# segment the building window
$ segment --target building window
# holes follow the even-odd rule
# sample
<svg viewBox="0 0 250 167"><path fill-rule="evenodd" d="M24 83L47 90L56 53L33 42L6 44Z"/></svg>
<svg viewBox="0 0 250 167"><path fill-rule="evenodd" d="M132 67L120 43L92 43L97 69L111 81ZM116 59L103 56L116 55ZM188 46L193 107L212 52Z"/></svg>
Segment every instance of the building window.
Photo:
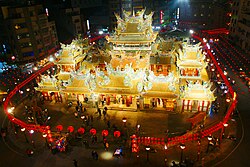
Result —
<svg viewBox="0 0 250 167"><path fill-rule="evenodd" d="M15 28L16 30L21 28L21 26L17 24L16 23Z"/></svg>
<svg viewBox="0 0 250 167"><path fill-rule="evenodd" d="M29 33L26 33L22 34L18 34L17 37L18 41L20 39L26 38L29 38L30 34L29 36Z"/></svg>
<svg viewBox="0 0 250 167"><path fill-rule="evenodd" d="M32 45L32 43L31 42L27 42L25 43L21 43L20 46L22 48L31 47Z"/></svg>
<svg viewBox="0 0 250 167"><path fill-rule="evenodd" d="M30 15L31 17L34 16L34 11L30 11Z"/></svg>
<svg viewBox="0 0 250 167"><path fill-rule="evenodd" d="M23 53L23 57L25 57L34 56L34 52L25 52L27 53Z"/></svg>
<svg viewBox="0 0 250 167"><path fill-rule="evenodd" d="M17 30L23 28L27 27L26 26L26 24L24 23L19 23L21 24L17 24L13 27Z"/></svg>

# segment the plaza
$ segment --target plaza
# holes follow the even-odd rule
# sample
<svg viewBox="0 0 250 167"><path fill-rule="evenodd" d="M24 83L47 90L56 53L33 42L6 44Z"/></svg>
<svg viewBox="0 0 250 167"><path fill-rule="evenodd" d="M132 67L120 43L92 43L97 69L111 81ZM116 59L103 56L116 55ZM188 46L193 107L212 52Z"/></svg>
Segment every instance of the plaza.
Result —
<svg viewBox="0 0 250 167"><path fill-rule="evenodd" d="M234 113L237 102L237 96L227 80L226 75L219 66L210 49L206 40L201 38L196 34L190 34L190 37L182 41L175 38L162 38L152 29L152 12L147 15L143 11L131 12L123 11L124 19L116 13L117 26L113 34L106 36L106 40L101 41L102 48L99 41L92 41L79 35L69 44L61 44L61 49L39 68L25 80L14 87L4 100L4 110L10 122L6 123L9 134L9 138L21 151L25 149L29 156L38 157L49 152L61 159L66 159L73 156L77 157L79 162L94 165L117 165L126 166L130 165L137 166L143 165L148 166L172 166L175 162L180 166L201 166L214 162L216 159L234 146L233 140L237 133L237 124L235 119L231 119ZM124 152L121 160L115 159L112 152L118 149ZM221 90L220 85L214 84L216 78L225 82L227 90ZM91 161L90 155L93 151L99 153L99 162ZM23 86L25 86L27 96L23 97ZM212 68L211 61L217 69ZM201 43L194 43L195 39ZM85 158L89 162L82 162ZM24 98L20 101L19 96Z"/></svg>

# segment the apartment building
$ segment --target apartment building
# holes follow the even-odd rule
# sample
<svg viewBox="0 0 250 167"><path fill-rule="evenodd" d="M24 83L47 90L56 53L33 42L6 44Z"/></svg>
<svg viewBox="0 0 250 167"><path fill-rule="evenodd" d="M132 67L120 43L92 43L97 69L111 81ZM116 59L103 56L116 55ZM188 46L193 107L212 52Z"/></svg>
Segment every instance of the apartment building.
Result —
<svg viewBox="0 0 250 167"><path fill-rule="evenodd" d="M237 41L236 44L242 48L246 53L250 53L250 0L234 0L232 3L232 15L230 25L230 37L233 41Z"/></svg>
<svg viewBox="0 0 250 167"><path fill-rule="evenodd" d="M12 54L8 55L8 59L18 62L23 63L36 60L41 59L53 52L57 48L58 44L56 29L54 21L48 21L48 10L44 9L42 5L29 5L27 6L5 6L1 8L3 15L4 24L7 35L7 39L4 41L8 41Z"/></svg>

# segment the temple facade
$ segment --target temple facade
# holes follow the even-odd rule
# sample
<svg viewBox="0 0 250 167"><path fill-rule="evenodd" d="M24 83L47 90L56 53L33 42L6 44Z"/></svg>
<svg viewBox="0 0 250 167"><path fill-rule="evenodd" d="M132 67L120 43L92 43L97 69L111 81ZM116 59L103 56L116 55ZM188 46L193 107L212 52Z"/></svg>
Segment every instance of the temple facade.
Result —
<svg viewBox="0 0 250 167"><path fill-rule="evenodd" d="M170 39L165 40L157 36L157 32L154 32L151 25L153 12L146 16L143 10L136 13L130 13L123 10L123 18L116 14L117 22L117 27L114 34L107 37L107 46L105 49L95 48L96 46L88 43L87 39L80 38L73 40L71 44L67 45L61 44L62 49L59 54L55 62L56 72L52 75L49 73L41 75L37 81L39 86L35 89L42 93L44 100L66 103L70 101L82 101L93 104L93 106L106 106L110 109L128 110L147 109L157 109L171 111L190 111L207 112L215 98L211 89L211 85L206 70L205 56L202 53L199 44L195 45L189 45Z"/></svg>

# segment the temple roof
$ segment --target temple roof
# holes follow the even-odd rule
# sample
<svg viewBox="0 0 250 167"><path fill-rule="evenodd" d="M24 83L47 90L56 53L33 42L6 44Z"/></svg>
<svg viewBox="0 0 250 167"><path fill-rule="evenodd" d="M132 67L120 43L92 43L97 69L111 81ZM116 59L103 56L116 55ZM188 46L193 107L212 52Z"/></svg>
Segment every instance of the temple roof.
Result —
<svg viewBox="0 0 250 167"><path fill-rule="evenodd" d="M153 32L152 25L152 20L153 12L152 12L148 15L144 15L145 10L144 9L142 10L137 12L136 15L133 11L133 14L123 10L124 19L122 19L119 15L115 13L115 15L117 19L117 26L113 35L109 37L106 37L109 42L116 43L131 43L129 44L138 43L147 43L152 42L156 39L157 33L158 32Z"/></svg>
<svg viewBox="0 0 250 167"><path fill-rule="evenodd" d="M214 101L215 99L213 92L210 90L211 86L211 84L210 83L206 83L202 84L199 82L194 83L190 81L187 86L186 85L184 90L181 94L181 99L190 100L201 100L210 101Z"/></svg>

